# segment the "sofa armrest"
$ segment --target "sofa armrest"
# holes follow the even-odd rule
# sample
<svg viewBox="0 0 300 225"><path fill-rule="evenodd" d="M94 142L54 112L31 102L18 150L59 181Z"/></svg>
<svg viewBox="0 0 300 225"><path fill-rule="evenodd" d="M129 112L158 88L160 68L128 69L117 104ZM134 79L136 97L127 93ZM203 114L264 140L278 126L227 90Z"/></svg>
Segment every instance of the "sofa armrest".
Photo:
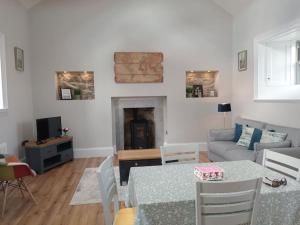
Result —
<svg viewBox="0 0 300 225"><path fill-rule="evenodd" d="M284 149L288 148L291 149L291 141L289 140L288 140L281 142L263 143L255 143L254 146L254 151L256 151L256 162L260 164L262 164L263 158L263 151L261 150L268 149L269 149L273 151L276 151L276 149Z"/></svg>
<svg viewBox="0 0 300 225"><path fill-rule="evenodd" d="M289 140L285 140L287 141L279 142L263 143L254 143L254 150L258 152L264 149L282 148L287 148L291 147L291 141Z"/></svg>
<svg viewBox="0 0 300 225"><path fill-rule="evenodd" d="M300 147L293 147L289 148L278 148L270 149L270 150L280 153L296 158L300 159Z"/></svg>
<svg viewBox="0 0 300 225"><path fill-rule="evenodd" d="M233 129L213 129L209 130L208 139L210 142L213 141L232 141L234 138L235 129L231 128Z"/></svg>

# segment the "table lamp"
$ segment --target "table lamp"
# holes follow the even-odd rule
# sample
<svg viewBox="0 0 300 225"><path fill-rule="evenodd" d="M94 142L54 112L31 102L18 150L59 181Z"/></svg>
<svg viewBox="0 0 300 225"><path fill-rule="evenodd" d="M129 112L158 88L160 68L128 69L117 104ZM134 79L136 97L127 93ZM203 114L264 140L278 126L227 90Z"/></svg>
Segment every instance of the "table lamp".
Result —
<svg viewBox="0 0 300 225"><path fill-rule="evenodd" d="M229 103L221 103L223 104L218 104L218 112L223 112L224 120L224 127L225 129L226 119L226 114L227 112L231 112L231 104Z"/></svg>

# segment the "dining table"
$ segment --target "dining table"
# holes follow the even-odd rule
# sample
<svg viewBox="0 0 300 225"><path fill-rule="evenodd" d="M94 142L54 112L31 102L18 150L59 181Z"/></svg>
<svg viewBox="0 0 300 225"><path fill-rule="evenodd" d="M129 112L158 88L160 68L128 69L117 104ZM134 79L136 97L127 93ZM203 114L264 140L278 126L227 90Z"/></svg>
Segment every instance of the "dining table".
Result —
<svg viewBox="0 0 300 225"><path fill-rule="evenodd" d="M201 181L194 174L194 166L203 166L214 165L224 169L224 176L223 181L239 181L258 178L260 177L272 179L279 179L286 178L287 185L274 188L263 183L261 189L260 195L258 197L258 212L256 218L256 225L300 225L300 183L292 178L271 170L251 161L245 160L239 161L188 164L177 164L160 166L138 167L131 168L129 177L127 198L125 204L129 207L135 207L137 212L136 216L135 225L196 225L195 203L196 195L196 182Z"/></svg>

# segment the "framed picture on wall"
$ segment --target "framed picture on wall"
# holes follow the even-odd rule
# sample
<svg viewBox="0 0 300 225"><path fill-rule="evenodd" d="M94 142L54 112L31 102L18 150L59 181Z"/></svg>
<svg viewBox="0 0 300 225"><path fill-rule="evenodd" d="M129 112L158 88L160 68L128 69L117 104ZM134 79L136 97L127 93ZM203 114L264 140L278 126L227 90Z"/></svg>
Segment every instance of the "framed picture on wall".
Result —
<svg viewBox="0 0 300 225"><path fill-rule="evenodd" d="M247 50L245 50L238 53L238 70L241 71L246 71L247 69Z"/></svg>
<svg viewBox="0 0 300 225"><path fill-rule="evenodd" d="M15 62L15 66L16 70L21 72L24 71L24 50L20 48L16 47L14 48Z"/></svg>
<svg viewBox="0 0 300 225"><path fill-rule="evenodd" d="M66 89L62 88L61 91L61 99L64 100L72 100L72 98L71 89Z"/></svg>

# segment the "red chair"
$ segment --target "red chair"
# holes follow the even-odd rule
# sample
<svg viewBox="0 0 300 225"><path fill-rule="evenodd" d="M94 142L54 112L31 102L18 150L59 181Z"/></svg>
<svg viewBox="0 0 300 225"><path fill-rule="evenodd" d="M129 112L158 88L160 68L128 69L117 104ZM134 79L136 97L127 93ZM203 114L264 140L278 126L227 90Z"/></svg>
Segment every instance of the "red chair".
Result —
<svg viewBox="0 0 300 225"><path fill-rule="evenodd" d="M36 173L30 168L28 164L19 161L17 157L13 156L8 156L10 157L6 157L4 162L0 162L0 184L2 184L2 187L4 191L4 197L2 211L2 216L4 215L5 211L6 204L8 191L8 187L18 188L20 191L23 197L24 197L24 195L23 191L27 192L35 204L37 204L36 200L35 199L25 183L23 179L24 177L29 176L36 176Z"/></svg>

